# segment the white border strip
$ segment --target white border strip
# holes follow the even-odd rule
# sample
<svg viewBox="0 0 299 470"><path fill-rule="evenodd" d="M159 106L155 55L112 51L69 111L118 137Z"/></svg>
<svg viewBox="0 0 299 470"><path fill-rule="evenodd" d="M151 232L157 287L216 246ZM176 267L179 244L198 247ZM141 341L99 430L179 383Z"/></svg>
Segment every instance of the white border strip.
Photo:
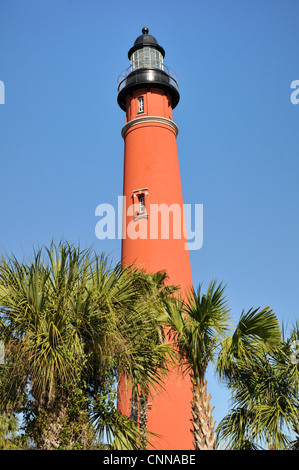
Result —
<svg viewBox="0 0 299 470"><path fill-rule="evenodd" d="M154 123L160 123L168 125L174 129L177 137L178 133L178 126L170 119L162 117L156 116L143 116L132 120L126 123L122 129L121 133L123 138L124 138L126 132L132 127L138 124L143 123L153 122Z"/></svg>

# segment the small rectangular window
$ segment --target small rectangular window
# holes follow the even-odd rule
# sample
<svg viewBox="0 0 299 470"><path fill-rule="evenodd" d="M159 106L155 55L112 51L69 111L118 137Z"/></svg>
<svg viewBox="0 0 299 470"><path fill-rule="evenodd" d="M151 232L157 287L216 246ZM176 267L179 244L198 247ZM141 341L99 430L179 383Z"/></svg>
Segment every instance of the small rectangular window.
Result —
<svg viewBox="0 0 299 470"><path fill-rule="evenodd" d="M140 113L144 113L144 99L143 97L139 97L138 100L138 114Z"/></svg>
<svg viewBox="0 0 299 470"><path fill-rule="evenodd" d="M146 208L146 196L148 196L148 188L141 188L133 191L132 197L133 201L133 217L137 219L139 217L148 217L148 214Z"/></svg>
<svg viewBox="0 0 299 470"><path fill-rule="evenodd" d="M145 201L144 194L142 194L138 196L139 202L139 214L137 215L141 215L145 214Z"/></svg>

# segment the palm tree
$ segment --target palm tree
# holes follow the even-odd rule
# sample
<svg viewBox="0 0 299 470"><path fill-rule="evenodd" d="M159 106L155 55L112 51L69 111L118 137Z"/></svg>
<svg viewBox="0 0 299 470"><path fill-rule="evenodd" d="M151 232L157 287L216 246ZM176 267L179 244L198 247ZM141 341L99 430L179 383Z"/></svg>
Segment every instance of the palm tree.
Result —
<svg viewBox="0 0 299 470"><path fill-rule="evenodd" d="M21 263L13 256L7 260L3 257L0 266L0 300L2 320L9 335L9 340L16 343L17 352L14 359L12 370L18 369L21 365L30 386L30 412L25 414L35 425L35 432L38 426L40 431L34 435L38 448L51 448L59 446L59 433L68 415L68 407L75 389L79 387L78 381L84 360L84 350L80 335L80 317L77 315L83 306L79 304L83 298L86 306L90 297L86 287L90 272L89 252L76 249L65 243L56 247L53 243L49 249L41 249L34 253L33 259L28 262ZM85 422L87 419L87 414L85 409ZM32 425L27 427L32 431Z"/></svg>
<svg viewBox="0 0 299 470"><path fill-rule="evenodd" d="M147 420L149 396L160 391L163 387L164 379L167 374L175 356L172 345L166 342L164 327L168 320L164 302L176 289L172 286L164 285L167 278L166 272L149 273L139 272L137 287L142 296L137 301L134 308L130 313L126 313L126 318L121 321L121 325L127 325L128 321L133 323L135 328L130 328L127 337L130 342L130 347L120 363L120 367L123 372L121 377L126 379L130 387L131 403L131 418L139 429L139 444L141 449L146 449L148 441Z"/></svg>
<svg viewBox="0 0 299 470"><path fill-rule="evenodd" d="M243 312L234 333L226 338L222 345L222 350L218 358L217 371L220 378L226 381L231 391L233 407L219 425L217 431L219 439L227 441L230 449L246 450L259 448L264 442L268 448L284 449L290 446L290 438L285 434L285 430L289 429L297 423L298 411L298 369L290 361L291 352L288 341L281 341L280 323L270 307L262 309L251 310L247 313Z"/></svg>
<svg viewBox="0 0 299 470"><path fill-rule="evenodd" d="M2 257L0 265L0 292L1 334L7 344L14 344L16 353L11 368L11 372L21 370L23 382L30 385L30 397L24 409L27 427L38 448L88 448L92 443L92 428L89 421L89 416L97 402L99 394L109 392L111 388L111 377L117 378L119 368L132 379L130 383L139 385L141 392L159 384L161 380L161 372L165 367L168 349L160 340L161 331L160 327L163 311L160 307L158 296L153 296L152 284L145 275L132 267L122 268L120 264L113 266L107 257L61 242L56 246L53 242L49 248L41 248L35 252L32 260L20 263L14 256L8 259ZM118 418L115 427L115 446L133 448L129 439L137 440L132 432L121 433L121 425L128 429L127 420ZM114 419L115 409L111 410L111 423ZM68 443L62 442L62 436L68 436ZM96 420L97 424L103 424L103 420ZM96 431L100 432L100 426L96 426Z"/></svg>
<svg viewBox="0 0 299 470"><path fill-rule="evenodd" d="M90 367L89 376L92 382L94 402L93 419L99 436L105 435L110 448L142 448L146 448L148 442L147 423L147 416L148 396L162 386L164 376L167 372L172 352L172 347L164 342L164 335L162 326L166 320L166 316L163 304L161 300L170 290L159 285L165 277L157 273L153 275L136 270L131 267L121 269L119 264L108 276L101 276L95 290L101 298L109 285L109 309L105 308L102 301L98 301L101 305L101 313L104 317L104 325L96 326L95 322L99 322L100 312L96 310L96 314L89 322L91 329L85 332L88 354L92 353L93 362L88 362ZM131 423L115 409L114 404L116 398L115 381L116 376L121 384L127 386L128 396L131 396ZM99 375L99 371L105 371L105 377ZM105 343L106 352L103 356L103 348ZM110 397L102 401L101 396ZM96 383L100 385L98 389L94 388ZM111 292L115 292L115 296L111 296ZM104 342L102 337L104 333Z"/></svg>
<svg viewBox="0 0 299 470"><path fill-rule="evenodd" d="M210 405L210 396L207 392L206 372L209 362L214 360L219 342L228 329L229 321L229 308L224 293L224 288L220 282L218 286L214 280L208 286L206 293L202 293L201 285L195 292L194 288L188 293L185 301L177 300L168 303L169 322L171 327L170 336L176 343L181 359L181 366L185 374L191 375L193 397L191 409L194 441L195 450L213 450L217 447L214 429L215 423L212 417L212 409Z"/></svg>

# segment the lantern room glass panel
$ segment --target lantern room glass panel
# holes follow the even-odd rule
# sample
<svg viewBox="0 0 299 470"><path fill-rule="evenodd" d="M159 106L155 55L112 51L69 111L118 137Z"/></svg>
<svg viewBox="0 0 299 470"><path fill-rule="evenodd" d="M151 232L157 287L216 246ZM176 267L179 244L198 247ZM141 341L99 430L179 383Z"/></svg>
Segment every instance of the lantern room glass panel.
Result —
<svg viewBox="0 0 299 470"><path fill-rule="evenodd" d="M157 49L147 46L137 50L131 55L130 60L133 71L140 68L153 68L163 70L163 56Z"/></svg>

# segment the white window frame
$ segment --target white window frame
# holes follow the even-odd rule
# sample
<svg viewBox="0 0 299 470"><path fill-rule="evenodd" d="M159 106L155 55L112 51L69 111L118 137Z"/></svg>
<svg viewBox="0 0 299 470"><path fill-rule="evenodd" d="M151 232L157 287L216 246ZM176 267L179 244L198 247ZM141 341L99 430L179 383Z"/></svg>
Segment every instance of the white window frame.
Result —
<svg viewBox="0 0 299 470"><path fill-rule="evenodd" d="M138 98L138 114L140 114L144 113L144 97L142 96Z"/></svg>
<svg viewBox="0 0 299 470"><path fill-rule="evenodd" d="M148 214L146 208L146 203L145 199L148 194L148 188L139 188L141 189L134 190L132 195L133 203L133 217L136 219L140 217L144 217L148 218Z"/></svg>

